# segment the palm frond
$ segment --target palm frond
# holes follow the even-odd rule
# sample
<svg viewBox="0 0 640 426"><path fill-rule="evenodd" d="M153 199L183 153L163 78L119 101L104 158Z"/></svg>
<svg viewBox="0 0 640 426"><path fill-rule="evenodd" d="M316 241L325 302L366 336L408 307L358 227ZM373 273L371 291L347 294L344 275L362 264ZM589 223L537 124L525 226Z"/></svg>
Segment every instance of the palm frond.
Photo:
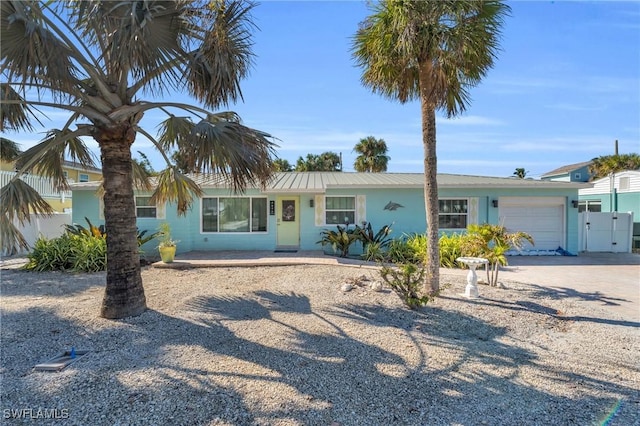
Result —
<svg viewBox="0 0 640 426"><path fill-rule="evenodd" d="M235 102L242 97L239 81L247 76L253 63L254 56L251 50L252 44L251 31L254 27L250 13L255 4L234 0L228 1L224 0L215 3L210 12L213 24L203 36L203 42L191 55L187 78L189 87L196 97L208 107L213 108Z"/></svg>
<svg viewBox="0 0 640 426"><path fill-rule="evenodd" d="M41 125L42 125L38 118L33 112L30 107L20 94L13 89L8 83L0 83L0 131L11 130L20 130L33 131L33 127L29 119L32 118Z"/></svg>
<svg viewBox="0 0 640 426"><path fill-rule="evenodd" d="M19 146L20 145L15 142L4 137L0 137L0 160L11 162L15 160L17 156L21 153Z"/></svg>
<svg viewBox="0 0 640 426"><path fill-rule="evenodd" d="M76 68L70 57L71 50L47 28L43 20L43 12L39 2L4 1L0 3L1 18L0 38L2 42L2 52L3 70L6 74L9 82L17 81L22 86L38 86L42 85L49 88L55 96L72 91L75 87L75 80L74 76L77 72Z"/></svg>
<svg viewBox="0 0 640 426"><path fill-rule="evenodd" d="M194 126L194 124L190 117L180 117L173 115L171 115L159 124L158 127L159 136L158 141L161 147L166 150L170 150L177 146L179 147L184 145L188 138L188 136Z"/></svg>
<svg viewBox="0 0 640 426"><path fill-rule="evenodd" d="M74 131L53 129L48 132L43 140L20 155L16 160L17 167L20 173L24 173L32 170L43 176L50 178L54 187L60 191L69 189L68 181L64 173L63 164L64 166L65 156L69 156L70 160L75 162L86 168L95 166L93 155L84 142L76 134L84 132L84 130Z"/></svg>
<svg viewBox="0 0 640 426"><path fill-rule="evenodd" d="M203 120L194 126L189 137L195 160L195 167L197 171L219 173L230 181L234 191L242 192L247 185L257 185L264 186L273 172L273 157L275 157L275 144L267 139L270 135L247 127L236 121L226 121L219 115L211 115L208 120Z"/></svg>
<svg viewBox="0 0 640 426"><path fill-rule="evenodd" d="M51 207L40 195L37 191L19 178L15 178L0 189L0 215L5 216L11 221L16 218L20 223L30 222L30 213L49 215L54 212Z"/></svg>
<svg viewBox="0 0 640 426"><path fill-rule="evenodd" d="M151 176L146 168L140 163L136 161L132 161L133 175L133 184L135 189L149 191L153 188L150 181Z"/></svg>
<svg viewBox="0 0 640 426"><path fill-rule="evenodd" d="M151 198L151 203L161 203L170 202L176 204L178 213L182 215L186 214L189 207L193 202L194 197L201 197L203 193L199 186L191 179L187 176L181 173L174 167L170 167L158 173L157 180L157 186Z"/></svg>
<svg viewBox="0 0 640 426"><path fill-rule="evenodd" d="M17 253L22 249L27 250L29 247L27 241L7 215L3 214L0 217L0 247L3 254L8 255L12 255Z"/></svg>

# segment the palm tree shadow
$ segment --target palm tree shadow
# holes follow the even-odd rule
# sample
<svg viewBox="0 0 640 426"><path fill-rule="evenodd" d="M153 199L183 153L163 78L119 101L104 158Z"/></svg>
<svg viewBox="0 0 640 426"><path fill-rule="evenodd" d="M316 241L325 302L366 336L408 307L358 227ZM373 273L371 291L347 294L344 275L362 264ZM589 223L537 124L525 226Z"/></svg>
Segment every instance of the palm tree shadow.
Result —
<svg viewBox="0 0 640 426"><path fill-rule="evenodd" d="M544 297L556 300L570 298L586 301L591 301L600 302L604 305L613 306L619 306L621 302L631 302L627 299L606 296L600 292L597 291L593 292L582 292L573 288L563 287L545 287L538 285L532 284L530 286L537 290L532 294L537 297Z"/></svg>
<svg viewBox="0 0 640 426"><path fill-rule="evenodd" d="M15 296L35 296L60 297L64 298L93 289L98 289L103 291L106 281L106 276L104 272L79 274L67 272L60 272L56 271L43 274L36 272L21 270L1 270L1 294L6 297Z"/></svg>
<svg viewBox="0 0 640 426"><path fill-rule="evenodd" d="M291 421L297 424L355 424L353 419L375 419L371 424L398 424L410 417L413 424L465 423L462 407L472 403L480 415L500 420L505 414L499 407L507 395L541 401L543 411L566 405L566 398L518 381L518 370L537 367L537 356L526 349L500 342L507 330L470 316L429 307L417 312L368 304L342 304L318 311L304 294L257 292L242 297L197 297L186 302L183 314L174 317L151 309L138 317L108 322L93 333L79 319L60 318L54 309L31 309L2 316L12 333L3 341L7 383L29 390L41 404L71 405L73 399L81 398L85 407L93 407L99 400L106 422L132 422L147 415L152 402L161 416L198 424L221 422L232 424L259 424ZM17 361L14 355L37 343L47 348L58 347L72 335L74 344L93 351L58 377L28 372L36 359ZM37 318L43 324L62 324L67 329L63 338L42 326L29 342L19 343L28 327L27 316ZM436 347L450 351L451 361L439 364L431 362L429 352ZM584 377L584 382L594 386L606 385L632 399L634 390ZM614 401L610 398L588 396L591 406L610 406ZM525 409L521 423L544 421ZM561 380L580 379L579 374L557 371ZM380 336L388 340L393 333L397 346L376 344ZM261 340L260 330L268 334L278 333L278 339ZM50 393L42 382L56 383L57 393ZM73 390L90 387L92 392L79 395ZM482 398L489 403L475 405ZM103 387L95 384L107 380ZM506 375L493 371L509 371Z"/></svg>

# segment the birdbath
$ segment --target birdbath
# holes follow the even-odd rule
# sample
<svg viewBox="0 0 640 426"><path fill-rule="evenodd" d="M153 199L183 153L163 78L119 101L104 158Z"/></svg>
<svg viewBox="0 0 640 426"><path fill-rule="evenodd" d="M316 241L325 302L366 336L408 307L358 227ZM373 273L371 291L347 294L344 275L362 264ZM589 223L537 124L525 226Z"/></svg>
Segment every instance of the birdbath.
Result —
<svg viewBox="0 0 640 426"><path fill-rule="evenodd" d="M478 293L476 267L488 263L488 260L484 258L474 257L460 257L455 260L465 264L469 267L469 272L467 275L467 284L464 295L465 297L474 299L479 297Z"/></svg>

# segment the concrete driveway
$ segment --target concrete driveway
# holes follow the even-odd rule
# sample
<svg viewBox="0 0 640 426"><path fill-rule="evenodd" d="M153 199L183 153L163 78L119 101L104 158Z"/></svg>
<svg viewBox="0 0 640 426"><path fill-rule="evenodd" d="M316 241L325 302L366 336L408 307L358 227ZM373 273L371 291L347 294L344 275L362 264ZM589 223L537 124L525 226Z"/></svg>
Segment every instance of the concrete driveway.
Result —
<svg viewBox="0 0 640 426"><path fill-rule="evenodd" d="M606 307L609 312L625 320L635 322L640 326L640 255L628 253L587 253L577 256L509 256L509 266L500 272L499 279L534 284L558 291L559 297L572 297L590 303Z"/></svg>

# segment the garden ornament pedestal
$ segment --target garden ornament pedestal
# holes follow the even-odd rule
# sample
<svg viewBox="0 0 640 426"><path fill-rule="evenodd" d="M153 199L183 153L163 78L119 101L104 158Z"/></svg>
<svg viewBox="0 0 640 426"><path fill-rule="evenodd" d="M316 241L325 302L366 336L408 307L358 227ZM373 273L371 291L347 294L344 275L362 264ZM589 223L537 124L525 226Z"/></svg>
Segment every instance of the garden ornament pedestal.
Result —
<svg viewBox="0 0 640 426"><path fill-rule="evenodd" d="M475 257L460 257L455 260L465 264L469 267L469 272L467 275L467 284L464 296L468 298L474 299L479 297L477 283L477 275L475 270L477 266L483 265L488 263L488 259Z"/></svg>

